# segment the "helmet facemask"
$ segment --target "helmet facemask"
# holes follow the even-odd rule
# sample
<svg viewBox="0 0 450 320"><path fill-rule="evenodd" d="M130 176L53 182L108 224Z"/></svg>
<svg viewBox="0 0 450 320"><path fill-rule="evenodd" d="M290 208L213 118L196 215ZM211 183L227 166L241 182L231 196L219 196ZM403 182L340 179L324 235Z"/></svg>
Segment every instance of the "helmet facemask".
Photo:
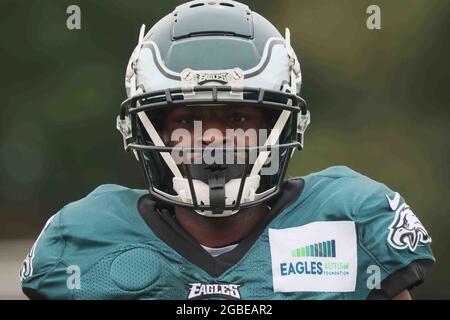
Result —
<svg viewBox="0 0 450 320"><path fill-rule="evenodd" d="M222 217L236 213L239 209L255 205L266 201L278 192L292 151L301 146L297 138L297 119L302 107L307 108L300 98L284 93L277 99L286 98L296 99L298 106L292 107L275 101L278 93L262 92L268 98L258 103L257 99L261 96L259 90L248 88L245 95L247 99L237 105L235 101L218 101L214 104L203 99L199 101L173 100L171 106L161 104L157 96L153 101L153 93L140 95L141 99L129 100L136 107L128 107L132 131L136 131L137 143L129 143L128 147L135 151L147 177L151 193L159 199L174 205L191 208L201 215L215 217ZM167 110L181 108L192 110L205 108L217 110L227 110L219 115L227 118L234 110L245 109L254 109L263 114L264 122L258 127L226 127L225 140L207 144L197 140L182 144L172 144L167 139L174 132L164 132ZM209 90L210 94L217 90L223 90L227 88L211 86ZM252 132L255 137L250 144L248 139ZM207 87L200 87L201 92L205 95ZM177 89L169 94L176 96ZM200 134L203 140L204 134L200 128ZM179 141L179 136L175 135L175 141ZM241 137L240 141L236 141L236 137ZM193 121L201 124L203 121ZM232 135L227 137L227 131Z"/></svg>

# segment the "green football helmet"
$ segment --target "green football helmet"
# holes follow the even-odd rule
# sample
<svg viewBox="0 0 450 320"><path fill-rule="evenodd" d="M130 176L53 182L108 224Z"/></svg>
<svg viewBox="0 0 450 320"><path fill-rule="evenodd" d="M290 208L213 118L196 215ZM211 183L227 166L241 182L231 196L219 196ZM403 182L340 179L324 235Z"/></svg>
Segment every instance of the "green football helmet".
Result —
<svg viewBox="0 0 450 320"><path fill-rule="evenodd" d="M138 43L131 56L126 73L126 87L128 98L121 105L120 114L117 118L117 127L123 136L125 149L134 153L144 172L152 196L159 200L172 205L191 208L201 215L212 217L222 217L234 214L240 209L266 202L278 194L290 159L295 149L302 149L305 131L310 121L310 117L305 100L300 97L302 79L299 61L290 44L290 33L287 27L284 38L269 21L243 4L235 1L200 1L196 0L181 5L158 22L146 33L143 25L140 31ZM219 162L194 164L177 160L175 154L186 161L186 154L204 154L212 151L204 146L184 147L168 146L162 137L162 115L178 107L195 108L200 106L204 108L215 107L225 108L245 106L264 110L266 122L270 127L266 137L256 146L214 147L214 153L242 153L244 159L240 164Z"/></svg>

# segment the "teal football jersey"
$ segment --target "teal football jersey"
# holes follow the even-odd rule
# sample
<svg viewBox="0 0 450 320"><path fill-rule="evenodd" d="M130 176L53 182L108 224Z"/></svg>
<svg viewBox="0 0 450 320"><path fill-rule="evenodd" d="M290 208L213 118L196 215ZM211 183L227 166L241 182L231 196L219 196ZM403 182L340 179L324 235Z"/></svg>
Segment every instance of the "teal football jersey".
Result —
<svg viewBox="0 0 450 320"><path fill-rule="evenodd" d="M180 226L173 217L173 210L151 199L146 190L135 190L115 185L103 185L81 200L68 204L48 221L25 260L20 273L24 293L31 298L66 299L349 299L390 298L421 283L435 260L430 247L431 238L412 210L401 196L384 185L346 167L336 166L319 172L286 181L280 196L268 204L271 210L267 217L231 251L213 257Z"/></svg>

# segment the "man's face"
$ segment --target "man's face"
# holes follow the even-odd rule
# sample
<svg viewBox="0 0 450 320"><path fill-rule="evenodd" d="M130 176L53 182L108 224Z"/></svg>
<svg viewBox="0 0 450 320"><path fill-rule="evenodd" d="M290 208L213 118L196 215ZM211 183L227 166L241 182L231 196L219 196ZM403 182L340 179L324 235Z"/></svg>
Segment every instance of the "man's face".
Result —
<svg viewBox="0 0 450 320"><path fill-rule="evenodd" d="M173 109L163 118L162 125L162 134L164 142L167 146L190 147L205 147L209 145L218 147L235 146L241 147L256 146L258 143L259 130L265 128L265 119L264 114L261 108L241 106L187 106L177 107Z"/></svg>

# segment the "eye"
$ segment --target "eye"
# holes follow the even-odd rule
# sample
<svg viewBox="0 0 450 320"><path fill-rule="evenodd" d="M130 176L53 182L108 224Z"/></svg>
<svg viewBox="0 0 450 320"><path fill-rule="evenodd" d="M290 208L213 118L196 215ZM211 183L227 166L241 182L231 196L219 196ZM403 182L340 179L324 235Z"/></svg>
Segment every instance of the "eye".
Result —
<svg viewBox="0 0 450 320"><path fill-rule="evenodd" d="M185 116L180 116L180 117L176 119L176 123L177 122L183 125L188 125L193 124L193 122L197 120L194 116L190 115L183 115Z"/></svg>
<svg viewBox="0 0 450 320"><path fill-rule="evenodd" d="M237 113L233 113L230 118L231 121L234 122L238 122L242 123L248 121L248 117L246 115Z"/></svg>

